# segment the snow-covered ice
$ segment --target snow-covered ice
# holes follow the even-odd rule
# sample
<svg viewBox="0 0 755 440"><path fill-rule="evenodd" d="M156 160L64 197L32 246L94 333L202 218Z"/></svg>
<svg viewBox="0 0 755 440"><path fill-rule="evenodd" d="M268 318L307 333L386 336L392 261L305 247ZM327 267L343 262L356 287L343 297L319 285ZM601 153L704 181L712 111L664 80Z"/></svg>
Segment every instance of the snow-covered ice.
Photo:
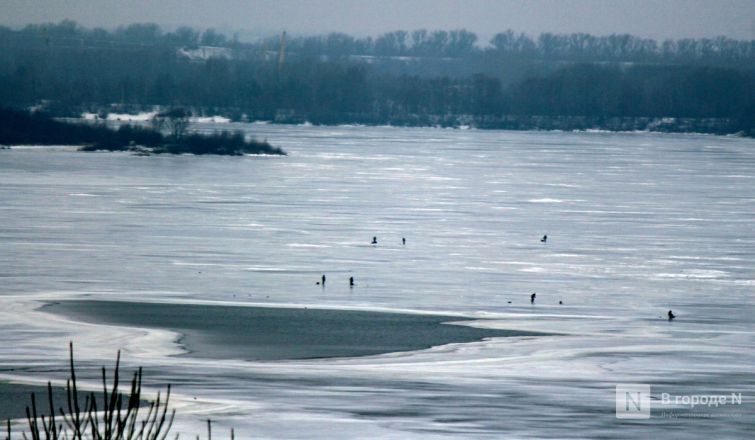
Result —
<svg viewBox="0 0 755 440"><path fill-rule="evenodd" d="M82 368L111 364L118 346L128 367L143 365L151 384L175 383L178 431L200 433L208 416L217 421L218 430L234 427L239 438L345 438L552 437L651 438L670 433L683 438L744 438L752 433L755 402L755 306L752 301L755 284L755 187L755 141L741 138L688 135L485 131L418 128L288 126L209 122L198 123L200 130L239 129L289 151L287 157L136 157L124 153L88 154L67 150L13 149L0 152L0 378L32 382L64 377L67 341L74 339ZM432 312L478 318L472 325L553 333L557 336L502 338L366 357L259 362L199 359L182 353L174 332L76 323L35 309L42 301L81 298ZM615 385L622 383L651 383L654 396L742 392L743 405L708 409L709 416L681 419L664 416L656 401L650 421L621 421L614 416ZM327 289L313 285L322 273L329 275ZM678 316L672 323L664 318L669 308ZM357 287L349 289L348 277L355 276Z"/></svg>

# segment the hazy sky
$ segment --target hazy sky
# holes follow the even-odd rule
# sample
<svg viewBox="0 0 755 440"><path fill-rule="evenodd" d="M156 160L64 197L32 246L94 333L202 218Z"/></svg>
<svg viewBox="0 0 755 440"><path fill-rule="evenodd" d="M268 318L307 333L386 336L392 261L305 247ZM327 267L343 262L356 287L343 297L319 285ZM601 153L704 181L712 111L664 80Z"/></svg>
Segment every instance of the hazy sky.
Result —
<svg viewBox="0 0 755 440"><path fill-rule="evenodd" d="M109 28L136 22L154 22L170 27L189 25L194 27L245 30L264 33L286 30L292 33L319 33L336 31L359 35L372 35L396 29L446 29L465 28L487 39L497 32L508 28L532 34L543 32L585 32L601 35L613 33L627 33L659 39L724 35L740 39L755 39L755 0L0 0L0 23L13 26L25 24L72 19L87 27L100 26Z"/></svg>

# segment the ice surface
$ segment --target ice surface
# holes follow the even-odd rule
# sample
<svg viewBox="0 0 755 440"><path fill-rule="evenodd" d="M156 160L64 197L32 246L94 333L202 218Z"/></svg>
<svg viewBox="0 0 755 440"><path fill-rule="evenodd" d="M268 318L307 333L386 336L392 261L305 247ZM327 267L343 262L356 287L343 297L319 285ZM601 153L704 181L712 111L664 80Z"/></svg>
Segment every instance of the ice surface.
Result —
<svg viewBox="0 0 755 440"><path fill-rule="evenodd" d="M144 365L153 390L168 381L175 384L179 431L199 433L207 416L217 420L219 428L234 426L239 437L500 437L651 438L668 434L688 438L748 437L753 430L755 285L755 140L727 137L633 133L524 133L497 131L203 123L194 127L209 131L222 128L239 129L289 151L287 157L138 157L120 153L87 154L63 150L13 149L0 152L0 378L31 380L64 377L67 341L74 339L85 377L96 386L96 365L111 364L117 347L123 348L127 366ZM173 301L438 312L483 319L478 325L565 334L561 336L508 338L359 358L269 362L214 361L182 356L173 332L76 323L34 309L43 301L67 298ZM654 393L688 394L743 393L743 406L714 409L709 418L673 419L656 414L648 421L620 421L613 415L616 383L650 383ZM329 277L326 290L314 284L324 272ZM669 308L679 317L671 323L664 318Z"/></svg>

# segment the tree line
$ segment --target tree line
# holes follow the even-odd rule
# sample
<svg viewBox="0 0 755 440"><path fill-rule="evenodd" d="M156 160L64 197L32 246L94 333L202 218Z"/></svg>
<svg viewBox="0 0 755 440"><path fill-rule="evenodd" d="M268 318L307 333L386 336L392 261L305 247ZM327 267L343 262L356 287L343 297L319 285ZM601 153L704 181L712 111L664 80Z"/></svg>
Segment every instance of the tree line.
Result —
<svg viewBox="0 0 755 440"><path fill-rule="evenodd" d="M286 155L284 151L264 141L249 139L241 132L216 132L208 135L186 132L189 113L180 108L172 109L155 116L156 127L143 127L126 124L115 129L101 124L95 125L58 121L41 112L29 112L0 107L0 146L9 145L80 145L80 151L130 151L142 154L195 154L232 155L257 154Z"/></svg>
<svg viewBox="0 0 755 440"><path fill-rule="evenodd" d="M476 34L465 29L447 30L418 29L413 31L401 30L387 32L377 36L356 37L341 33L288 37L286 44L289 53L298 56L325 56L338 57L361 56L461 58L481 56L500 58L523 58L549 60L638 62L755 66L755 40L743 41L725 37L668 39L662 41L625 34L598 36L585 33L557 34L545 32L535 37L509 29L496 34L486 42L481 41ZM214 29L199 30L184 26L172 31L165 31L155 23L140 23L122 26L110 31L100 28L85 28L70 20L64 20L58 23L31 24L16 30L0 26L0 37L5 40L16 40L16 44L33 44L81 46L155 45L194 48L200 46L212 46L236 49L251 54L278 50L281 38L276 35L253 42L241 42L237 34L228 36Z"/></svg>
<svg viewBox="0 0 755 440"><path fill-rule="evenodd" d="M69 21L55 25L29 26L20 30L0 29L0 103L17 107L43 106L53 114L73 116L83 111L102 111L115 108L149 109L153 106L184 107L239 119L326 123L460 124L467 120L479 126L509 126L499 122L510 116L531 116L720 118L728 120L729 130L751 129L755 107L755 70L751 66L753 42L719 41L718 57L706 54L712 50L704 40L665 42L661 44L629 36L542 35L536 40L509 31L494 36L490 47L479 48L474 34L464 31L392 32L373 39L334 34L320 37L294 37L286 42L288 52L282 65L277 54L279 38L244 44L211 30L201 32L184 27L168 33L153 25L133 25L111 31L81 28ZM181 50L205 43L222 46L229 51L205 58L187 58ZM428 58L375 61L358 54L404 55L421 54ZM626 60L656 56L660 46L674 54L666 62L630 62ZM496 53L514 54L539 53L539 58L497 57ZM721 63L721 52L732 62ZM613 57L617 62L595 61Z"/></svg>
<svg viewBox="0 0 755 440"><path fill-rule="evenodd" d="M338 33L319 36L304 36L291 39L287 44L293 52L311 55L347 56L351 55L437 57L470 57L481 56L505 58L524 58L548 60L608 61L633 62L716 64L753 66L755 59L755 41L740 41L721 36L713 38L667 40L660 42L627 34L616 34L605 36L596 36L584 33L561 34L543 33L534 38L526 34L508 30L496 34L485 44L480 45L477 35L464 29L448 31L441 30L431 31L422 29L411 32L401 30L383 34L375 38L370 37L358 38ZM276 47L277 42L274 37L264 41L265 47Z"/></svg>

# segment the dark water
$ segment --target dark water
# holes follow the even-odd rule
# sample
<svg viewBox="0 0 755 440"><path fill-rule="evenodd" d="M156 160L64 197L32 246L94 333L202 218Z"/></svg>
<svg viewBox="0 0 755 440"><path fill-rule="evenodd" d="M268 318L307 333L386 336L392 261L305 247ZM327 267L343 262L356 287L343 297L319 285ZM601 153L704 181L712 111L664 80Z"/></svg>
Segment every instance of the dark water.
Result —
<svg viewBox="0 0 755 440"><path fill-rule="evenodd" d="M483 329L460 325L448 325L443 322L463 320L457 317L322 309L213 306L190 304L173 304L91 301L66 301L45 306L44 310L67 315L81 321L171 330L182 333L181 342L193 356L214 359L273 360L361 356L422 349L446 344L476 341L491 337L520 336L537 334L529 332Z"/></svg>
<svg viewBox="0 0 755 440"><path fill-rule="evenodd" d="M5 421L9 419L26 419L26 408L32 413L32 394L36 403L36 411L39 416L50 416L50 394L47 386L39 385L32 385L0 382L0 430L0 436L5 436L7 429ZM70 408L66 387L52 386L52 407L57 417L62 413L70 414L74 404L72 399ZM85 410L87 399L92 397L92 393L88 391L78 391L78 407ZM93 393L97 408L103 408L103 394L101 390ZM21 438L20 430L15 429L17 438ZM148 402L142 401L142 407L148 406ZM126 391L121 387L121 392ZM108 384L112 387L112 381ZM61 417L57 421L62 422Z"/></svg>
<svg viewBox="0 0 755 440"><path fill-rule="evenodd" d="M39 386L19 384L12 384L0 382L0 423L0 436L5 436L6 432L5 419L17 419L26 417L26 408L32 406L32 392L36 397L37 407L40 414L50 415L49 404L48 391L46 386ZM53 388L53 404L56 414L58 413L58 408L65 408L67 404L66 393L65 388ZM81 394L82 402L85 397Z"/></svg>

